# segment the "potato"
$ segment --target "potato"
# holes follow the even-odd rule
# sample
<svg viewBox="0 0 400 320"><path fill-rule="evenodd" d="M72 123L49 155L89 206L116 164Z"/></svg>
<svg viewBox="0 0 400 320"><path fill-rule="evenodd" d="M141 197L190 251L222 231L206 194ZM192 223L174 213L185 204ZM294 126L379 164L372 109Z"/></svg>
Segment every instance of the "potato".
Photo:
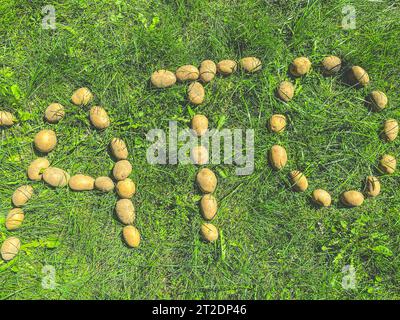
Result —
<svg viewBox="0 0 400 320"><path fill-rule="evenodd" d="M12 202L14 206L19 207L24 206L27 202L33 195L34 194L34 190L32 186L28 185L25 185L18 187L14 192L12 196Z"/></svg>
<svg viewBox="0 0 400 320"><path fill-rule="evenodd" d="M201 136L205 134L207 132L208 128L208 118L203 115L198 114L194 116L192 120L192 130L194 130L196 132L197 136Z"/></svg>
<svg viewBox="0 0 400 320"><path fill-rule="evenodd" d="M296 191L300 192L304 192L308 187L308 181L306 177L302 172L295 170L290 173L290 178L293 185L293 189Z"/></svg>
<svg viewBox="0 0 400 320"><path fill-rule="evenodd" d="M174 73L170 71L166 70L159 70L154 72L151 76L151 82L155 87L160 88L166 88L171 86L175 84L176 82L176 77Z"/></svg>
<svg viewBox="0 0 400 320"><path fill-rule="evenodd" d="M126 225L133 224L135 219L135 210L132 201L129 199L121 199L117 201L115 209L116 213L117 216L121 223L125 224Z"/></svg>
<svg viewBox="0 0 400 320"><path fill-rule="evenodd" d="M210 194L206 194L205 196L204 194L200 202L200 207L202 215L205 220L212 220L215 216L217 212L218 206L216 198L212 195Z"/></svg>
<svg viewBox="0 0 400 320"><path fill-rule="evenodd" d="M331 198L330 194L326 191L322 189L315 189L312 193L312 198L315 203L321 206L325 207L329 207L331 204Z"/></svg>
<svg viewBox="0 0 400 320"><path fill-rule="evenodd" d="M303 76L309 72L311 68L311 63L309 59L305 57L298 57L293 60L289 68L290 73L294 76L297 77Z"/></svg>
<svg viewBox="0 0 400 320"><path fill-rule="evenodd" d="M209 154L207 148L201 145L202 146L196 146L192 148L191 153L191 158L193 163L199 165L203 165L208 163L209 159Z"/></svg>
<svg viewBox="0 0 400 320"><path fill-rule="evenodd" d="M45 130L47 129L39 131L35 136L34 139L34 144L37 150L43 153L47 153L53 150L56 146L57 142L57 138L55 132L52 130Z"/></svg>
<svg viewBox="0 0 400 320"><path fill-rule="evenodd" d="M115 179L119 181L122 180L126 179L131 173L132 171L132 166L129 161L125 160L121 160L117 162L116 162L113 169L113 175Z"/></svg>
<svg viewBox="0 0 400 320"><path fill-rule="evenodd" d="M201 226L200 232L202 237L204 241L209 242L213 242L217 240L218 238L218 230L213 224L209 223L203 223Z"/></svg>
<svg viewBox="0 0 400 320"><path fill-rule="evenodd" d="M89 116L91 122L94 127L101 130L102 129L108 128L110 125L110 120L108 115L105 109L99 106L93 106L90 110Z"/></svg>
<svg viewBox="0 0 400 320"><path fill-rule="evenodd" d="M269 123L269 127L271 131L278 133L283 132L286 126L286 118L284 115L280 114L275 114L270 118Z"/></svg>
<svg viewBox="0 0 400 320"><path fill-rule="evenodd" d="M394 156L386 154L381 157L379 165L380 168L384 173L391 174L395 172L397 164L397 162Z"/></svg>
<svg viewBox="0 0 400 320"><path fill-rule="evenodd" d="M3 126L12 126L14 123L14 118L12 114L12 113L5 111L0 111L0 127Z"/></svg>
<svg viewBox="0 0 400 320"><path fill-rule="evenodd" d="M89 104L93 99L93 95L89 89L85 87L83 87L78 89L73 93L73 94L71 98L72 103L76 105L81 105L85 106Z"/></svg>
<svg viewBox="0 0 400 320"><path fill-rule="evenodd" d="M261 60L255 57L244 57L246 58L242 58L239 63L240 63L241 68L245 70L247 72L253 73L257 71L261 70L262 66Z"/></svg>
<svg viewBox="0 0 400 320"><path fill-rule="evenodd" d="M279 170L283 168L287 164L288 156L287 158L287 153L284 147L278 145L274 145L270 150L269 155L269 160L271 165L275 170Z"/></svg>
<svg viewBox="0 0 400 320"><path fill-rule="evenodd" d="M45 119L50 123L56 123L60 121L65 115L64 107L61 104L57 103L52 103L46 108L45 113Z"/></svg>
<svg viewBox="0 0 400 320"><path fill-rule="evenodd" d="M362 68L358 66L353 66L349 72L348 77L349 80L351 84L356 85L365 86L369 84L370 80L368 73Z"/></svg>
<svg viewBox="0 0 400 320"><path fill-rule="evenodd" d="M14 208L10 210L6 218L6 223L5 223L7 230L11 231L14 230L18 229L21 225L24 219L24 213L22 209L18 208Z"/></svg>
<svg viewBox="0 0 400 320"><path fill-rule="evenodd" d="M110 146L111 152L114 157L119 160L123 160L127 159L129 154L128 151L127 147L125 143L122 139L117 138L113 138L111 141Z"/></svg>
<svg viewBox="0 0 400 320"><path fill-rule="evenodd" d="M231 60L223 60L219 62L218 61L217 68L218 72L223 75L229 75L236 71L237 67L237 63L235 61Z"/></svg>
<svg viewBox="0 0 400 320"><path fill-rule="evenodd" d="M104 192L108 192L114 190L114 183L111 178L104 176L96 178L95 183L95 188L99 190Z"/></svg>
<svg viewBox="0 0 400 320"><path fill-rule="evenodd" d="M192 65L186 65L179 67L176 71L176 76L177 80L182 82L185 81L190 81L197 80L199 77L199 72L198 68Z"/></svg>
<svg viewBox="0 0 400 320"><path fill-rule="evenodd" d="M15 257L18 253L20 249L21 244L20 240L16 237L8 237L3 243L0 250L3 260L8 261L9 261L15 258Z"/></svg>
<svg viewBox="0 0 400 320"><path fill-rule="evenodd" d="M63 187L67 185L71 176L68 173L61 169L54 167L48 167L44 172L42 177L45 182L51 186L56 187Z"/></svg>
<svg viewBox="0 0 400 320"><path fill-rule="evenodd" d="M291 82L287 81L282 81L284 82L281 82L278 88L276 93L278 97L279 98L283 101L285 102L289 102L293 98L295 89L293 84Z"/></svg>
<svg viewBox="0 0 400 320"><path fill-rule="evenodd" d="M136 188L135 184L130 178L126 178L126 179L119 181L118 182L116 186L116 190L118 195L122 198L128 199L133 197L132 196L136 193Z"/></svg>
<svg viewBox="0 0 400 320"><path fill-rule="evenodd" d="M341 196L341 202L346 206L350 207L354 207L362 205L363 201L364 201L364 197L362 193L354 190L344 192Z"/></svg>
<svg viewBox="0 0 400 320"><path fill-rule="evenodd" d="M389 141L393 141L397 138L399 130L399 126L398 122L394 119L389 119L385 121L384 126L384 135L386 140Z"/></svg>
<svg viewBox="0 0 400 320"><path fill-rule="evenodd" d="M373 111L378 112L382 110L387 107L388 99L384 92L377 90L373 90L375 91L372 91L369 97L369 100L371 104Z"/></svg>
<svg viewBox="0 0 400 320"><path fill-rule="evenodd" d="M27 170L27 174L29 179L35 181L39 181L42 179L42 175L45 169L47 169L50 165L49 161L45 158L38 158L33 161L29 165Z"/></svg>
<svg viewBox="0 0 400 320"><path fill-rule="evenodd" d="M201 63L199 73L200 71L200 79L205 83L207 83L211 81L215 76L217 71L217 67L215 63L213 61L209 60L205 60Z"/></svg>
<svg viewBox="0 0 400 320"><path fill-rule="evenodd" d="M342 62L340 58L336 56L331 55L324 58L322 62L323 72L324 74L328 75L332 75L339 72L340 71Z"/></svg>
<svg viewBox="0 0 400 320"><path fill-rule="evenodd" d="M136 248L139 247L141 239L140 234L137 228L131 225L130 225L123 227L123 237L127 245L130 247Z"/></svg>
<svg viewBox="0 0 400 320"><path fill-rule="evenodd" d="M75 175L70 178L68 183L70 188L75 191L84 191L93 190L94 188L95 179L89 176L81 174L76 174L78 175Z"/></svg>
<svg viewBox="0 0 400 320"><path fill-rule="evenodd" d="M192 83L191 83L188 88L188 98L191 103L195 105L198 105L204 102L205 96L205 92L204 88L201 84L201 83L196 81Z"/></svg>
<svg viewBox="0 0 400 320"><path fill-rule="evenodd" d="M214 173L214 172L207 168L203 168L197 173L196 177L196 181L201 191L205 193L212 193L215 191L217 184L217 178Z"/></svg>
<svg viewBox="0 0 400 320"><path fill-rule="evenodd" d="M377 178L373 176L368 176L366 179L366 194L371 197L375 197L380 194L381 188L380 182L379 182L378 178Z"/></svg>

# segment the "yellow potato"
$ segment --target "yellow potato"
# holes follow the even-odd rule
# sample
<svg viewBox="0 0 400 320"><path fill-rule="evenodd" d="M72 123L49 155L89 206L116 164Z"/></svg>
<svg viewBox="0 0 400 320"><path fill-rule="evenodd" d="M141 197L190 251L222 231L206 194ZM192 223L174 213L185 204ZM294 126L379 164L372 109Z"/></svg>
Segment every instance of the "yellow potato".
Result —
<svg viewBox="0 0 400 320"><path fill-rule="evenodd" d="M199 72L198 68L192 65L186 65L179 67L176 72L176 76L177 80L182 81L180 82L191 80L189 81L197 80L199 77Z"/></svg>
<svg viewBox="0 0 400 320"><path fill-rule="evenodd" d="M371 197L375 197L380 194L381 188L380 182L379 182L378 178L377 178L373 176L368 176L366 179L366 194Z"/></svg>
<svg viewBox="0 0 400 320"><path fill-rule="evenodd" d="M213 61L209 60L205 60L201 63L199 73L200 71L200 78L203 82L207 83L209 82L215 77L217 70L216 64Z"/></svg>
<svg viewBox="0 0 400 320"><path fill-rule="evenodd" d="M217 240L219 235L218 230L213 224L209 223L203 223L201 226L200 232L202 237L204 241L209 242L213 242Z"/></svg>
<svg viewBox="0 0 400 320"><path fill-rule="evenodd" d="M117 138L113 138L110 144L110 146L111 152L114 157L119 160L124 160L128 158L128 151L127 147L125 143L122 139Z"/></svg>
<svg viewBox="0 0 400 320"><path fill-rule="evenodd" d="M96 189L97 189L104 192L108 192L114 190L114 183L111 178L104 176L102 177L100 177L96 178L95 183L95 185Z"/></svg>
<svg viewBox="0 0 400 320"><path fill-rule="evenodd" d="M218 208L217 200L214 196L210 194L206 194L205 196L204 194L200 202L200 207L202 215L205 220L212 220L215 216L217 212Z"/></svg>
<svg viewBox="0 0 400 320"><path fill-rule="evenodd" d="M45 158L38 158L33 161L29 165L27 170L27 174L29 179L34 181L38 181L42 179L42 175L45 169L47 169L50 165L49 161Z"/></svg>
<svg viewBox="0 0 400 320"><path fill-rule="evenodd" d="M214 173L214 172L207 168L203 168L197 173L196 180L196 181L201 191L205 193L211 193L215 191L217 184L217 178Z"/></svg>
<svg viewBox="0 0 400 320"><path fill-rule="evenodd" d="M136 191L136 187L134 183L130 178L126 178L125 180L118 181L116 188L117 192L121 199L122 198L128 199L130 198L134 195Z"/></svg>
<svg viewBox="0 0 400 320"><path fill-rule="evenodd" d="M207 132L208 128L208 118L203 115L198 114L194 116L192 120L192 130L194 130L196 132L197 136L201 136L205 134Z"/></svg>
<svg viewBox="0 0 400 320"><path fill-rule="evenodd" d="M236 71L237 67L237 63L235 61L231 60L223 60L219 62L218 61L217 68L218 72L223 75L229 75Z"/></svg>
<svg viewBox="0 0 400 320"><path fill-rule="evenodd" d="M20 249L21 244L20 240L16 237L8 237L3 243L0 250L3 260L8 261L9 261L15 258L15 257L18 253Z"/></svg>
<svg viewBox="0 0 400 320"><path fill-rule="evenodd" d="M48 167L44 172L42 177L45 182L51 186L56 187L63 187L67 185L71 176L68 173L61 169L54 167Z"/></svg>
<svg viewBox="0 0 400 320"><path fill-rule="evenodd" d="M399 126L398 122L394 119L389 119L385 121L384 126L384 131L385 139L388 141L393 141L397 138L399 130Z"/></svg>
<svg viewBox="0 0 400 320"><path fill-rule="evenodd" d="M117 162L116 162L113 169L113 175L115 179L119 181L122 180L126 179L131 173L132 171L132 166L129 161L125 160L121 160Z"/></svg>
<svg viewBox="0 0 400 320"><path fill-rule="evenodd" d="M24 219L24 213L22 209L18 208L14 208L10 210L6 218L6 223L5 223L7 230L11 231L20 228L21 225Z"/></svg>
<svg viewBox="0 0 400 320"><path fill-rule="evenodd" d="M89 104L93 99L93 95L89 89L85 87L83 87L78 89L72 94L71 101L76 105L83 105L85 106Z"/></svg>
<svg viewBox="0 0 400 320"><path fill-rule="evenodd" d="M349 73L348 77L351 84L356 85L365 86L369 84L370 80L368 73L362 68L358 66L353 66L349 72Z"/></svg>
<svg viewBox="0 0 400 320"><path fill-rule="evenodd" d="M290 72L293 76L298 77L302 76L306 74L310 71L311 67L311 63L309 59L305 57L297 57L299 58L295 58L292 62L289 69Z"/></svg>
<svg viewBox="0 0 400 320"><path fill-rule="evenodd" d="M137 228L131 225L130 225L123 227L123 237L126 243L129 247L135 248L139 247L141 239L140 233L139 232Z"/></svg>
<svg viewBox="0 0 400 320"><path fill-rule="evenodd" d="M364 197L362 193L354 190L344 192L341 196L341 200L342 202L345 206L352 207L361 206L364 200Z"/></svg>
<svg viewBox="0 0 400 320"><path fill-rule="evenodd" d="M153 73L151 77L151 82L155 87L160 88L164 88L169 87L175 84L177 79L174 73L170 71L166 70L158 70Z"/></svg>
<svg viewBox="0 0 400 320"><path fill-rule="evenodd" d="M194 81L196 82L191 83L188 88L188 98L191 103L195 105L198 105L204 102L205 96L205 92L204 88L200 82Z"/></svg>
<svg viewBox="0 0 400 320"><path fill-rule="evenodd" d="M324 207L329 207L331 204L331 198L330 194L326 191L322 189L317 189L313 191L312 196L313 201L317 204Z"/></svg>
<svg viewBox="0 0 400 320"><path fill-rule="evenodd" d="M381 91L375 90L373 91L372 91L369 97L370 102L372 106L373 111L379 112L380 111L387 107L388 100L387 96Z"/></svg>
<svg viewBox="0 0 400 320"><path fill-rule="evenodd" d="M209 160L209 154L207 148L206 148L203 146L196 146L192 148L191 153L191 158L194 164L200 165L207 164Z"/></svg>
<svg viewBox="0 0 400 320"><path fill-rule="evenodd" d="M129 199L121 199L117 201L115 209L116 213L117 216L121 223L128 225L133 224L135 219L135 211L134 206L131 200Z"/></svg>
<svg viewBox="0 0 400 320"><path fill-rule="evenodd" d="M386 154L381 157L379 165L380 168L384 173L391 174L395 172L397 164L396 158L394 156Z"/></svg>
<svg viewBox="0 0 400 320"><path fill-rule="evenodd" d="M291 82L287 81L282 81L284 82L281 82L277 90L277 95L281 100L285 102L289 102L293 98L295 89L294 86Z"/></svg>
<svg viewBox="0 0 400 320"><path fill-rule="evenodd" d="M110 125L110 120L108 115L105 109L99 106L93 106L90 110L89 116L91 122L94 127L101 130L102 129L108 128Z"/></svg>
<svg viewBox="0 0 400 320"><path fill-rule="evenodd" d="M3 126L12 126L14 123L14 119L13 115L9 112L5 111L0 111L0 127Z"/></svg>
<svg viewBox="0 0 400 320"><path fill-rule="evenodd" d="M290 178L293 185L293 189L296 191L300 192L304 192L308 187L308 181L306 177L302 172L295 170L290 173Z"/></svg>
<svg viewBox="0 0 400 320"><path fill-rule="evenodd" d="M92 190L94 189L94 185L95 179L89 176L81 174L76 174L78 175L75 175L70 178L68 183L70 188L75 191L85 191Z"/></svg>
<svg viewBox="0 0 400 320"><path fill-rule="evenodd" d="M43 153L47 153L53 150L56 146L57 142L57 138L55 132L52 130L45 130L47 129L39 131L35 136L34 139L34 143L37 150Z"/></svg>
<svg viewBox="0 0 400 320"><path fill-rule="evenodd" d="M328 75L332 75L339 72L340 71L342 62L340 58L336 56L331 55L324 58L324 59L322 62L323 70L324 74Z"/></svg>
<svg viewBox="0 0 400 320"><path fill-rule="evenodd" d="M19 187L14 191L14 192L12 196L12 201L14 205L14 206L19 207L24 206L27 202L33 195L34 194L34 190L32 186L28 185L24 185Z"/></svg>
<svg viewBox="0 0 400 320"><path fill-rule="evenodd" d="M286 118L284 115L280 114L275 114L270 118L269 123L269 127L272 132L274 132L279 133L284 131L286 127Z"/></svg>
<svg viewBox="0 0 400 320"><path fill-rule="evenodd" d="M262 64L261 60L255 57L245 57L240 60L240 66L247 72L253 73L262 69Z"/></svg>
<svg viewBox="0 0 400 320"><path fill-rule="evenodd" d="M275 170L279 170L283 168L287 163L288 158L287 155L286 149L283 147L278 145L274 145L271 149L269 153L269 160L271 165Z"/></svg>
<svg viewBox="0 0 400 320"><path fill-rule="evenodd" d="M61 104L57 103L52 103L46 108L45 113L45 119L50 123L56 123L60 121L65 115L64 107Z"/></svg>

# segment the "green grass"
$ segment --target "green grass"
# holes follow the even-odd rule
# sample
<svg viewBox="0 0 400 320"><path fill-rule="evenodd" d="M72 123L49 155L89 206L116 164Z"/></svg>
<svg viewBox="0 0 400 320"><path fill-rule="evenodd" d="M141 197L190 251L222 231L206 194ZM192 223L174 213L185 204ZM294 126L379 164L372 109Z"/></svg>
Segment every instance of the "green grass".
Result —
<svg viewBox="0 0 400 320"><path fill-rule="evenodd" d="M361 189L364 177L377 173L377 158L386 152L399 156L400 140L384 144L378 136L382 122L388 117L400 119L399 96L400 9L391 2L351 1L357 10L355 31L341 29L342 9L349 1L224 0L204 1L110 1L59 1L56 7L57 30L43 30L41 9L48 1L3 0L0 5L0 109L12 111L18 117L18 125L0 131L0 242L13 233L23 242L21 254L10 263L0 262L0 298L7 299L188 299L398 299L400 274L400 190L399 173L380 177L383 189L379 198L367 200L361 208L347 209L338 205L338 196L346 189ZM216 194L220 207L215 223L222 235L216 244L203 244L198 233L201 220L198 208L199 193L194 183L197 168L191 165L152 166L146 162L147 132L154 128L168 128L168 120L177 120L182 128L188 127L190 116L185 84L165 90L155 90L149 87L149 75L158 68L174 69L184 64L199 65L202 60L239 59L252 54L262 59L264 70L251 76L239 73L227 78L218 77L206 87L206 103L192 109L207 116L213 128L226 116L223 128L251 128L255 130L255 172L249 176L235 176L234 166L224 165L209 166L218 172L219 185ZM66 188L54 190L41 183L34 184L36 195L25 208L26 216L22 229L12 232L5 231L4 219L11 206L11 195L18 186L27 183L26 168L36 156L32 144L34 134L42 128L54 128L60 140L56 150L48 155L51 162L73 174L108 175L114 163L105 150L111 138L117 135L127 141L134 170L131 176L139 188L134 200L137 213L137 225L143 237L140 249L130 250L121 241L121 225L113 216L116 195L93 192L75 193ZM339 54L348 65L362 65L373 79L370 88L356 90L341 83L340 76L324 79L318 69L318 62L327 54ZM95 103L106 107L113 125L104 132L98 132L89 125L87 109L71 105L69 99L75 88L88 85L95 94ZM296 98L287 105L276 100L273 92L280 80L287 79L287 66L298 55L307 55L314 63L312 73L296 81ZM284 145L289 153L289 165L280 173L272 171L266 160L266 152L275 142ZM390 107L380 113L371 113L362 102L372 88L382 89L389 97ZM305 171L311 186L304 194L292 192L286 176L292 168ZM66 106L66 117L58 125L48 125L42 119L45 108L55 100ZM317 210L309 200L314 188L328 189L334 198L334 206ZM288 130L281 135L270 134L266 126L268 118L279 111L289 118ZM53 290L42 289L42 268L45 264L55 266L57 287ZM344 265L352 265L356 268L357 288L345 291L341 285Z"/></svg>

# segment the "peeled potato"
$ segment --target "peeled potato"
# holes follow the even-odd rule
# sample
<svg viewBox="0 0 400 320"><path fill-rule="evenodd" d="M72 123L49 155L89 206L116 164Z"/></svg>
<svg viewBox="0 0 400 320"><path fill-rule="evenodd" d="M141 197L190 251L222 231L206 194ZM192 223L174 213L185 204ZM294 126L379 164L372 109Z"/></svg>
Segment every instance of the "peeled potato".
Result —
<svg viewBox="0 0 400 320"><path fill-rule="evenodd" d="M253 73L257 71L261 70L262 66L261 60L255 57L245 57L240 60L240 66L247 72Z"/></svg>
<svg viewBox="0 0 400 320"><path fill-rule="evenodd" d="M331 198L330 194L326 191L322 189L317 189L313 191L312 196L313 201L317 204L324 207L329 207L331 204Z"/></svg>
<svg viewBox="0 0 400 320"><path fill-rule="evenodd" d="M196 146L192 148L191 153L191 158L194 164L200 165L207 164L209 160L209 154L207 148L203 146Z"/></svg>
<svg viewBox="0 0 400 320"><path fill-rule="evenodd" d="M297 191L301 192L305 191L308 187L308 182L306 177L302 172L295 170L290 173L291 182L292 182L294 190Z"/></svg>
<svg viewBox="0 0 400 320"><path fill-rule="evenodd" d="M205 134L207 132L208 128L208 118L203 115L198 114L194 116L192 120L192 130L194 130L196 132L197 136L201 136Z"/></svg>
<svg viewBox="0 0 400 320"><path fill-rule="evenodd" d="M155 71L151 76L151 82L155 87L160 88L164 88L169 87L175 84L177 79L174 73L170 71L161 69L163 70L161 70Z"/></svg>
<svg viewBox="0 0 400 320"><path fill-rule="evenodd" d="M391 174L395 172L397 164L396 158L394 156L386 154L387 155L382 156L380 160L379 166L382 171L386 173Z"/></svg>
<svg viewBox="0 0 400 320"><path fill-rule="evenodd" d="M191 83L188 88L188 98L191 103L195 105L198 105L203 103L205 98L205 92L204 88L200 82L194 81L196 82Z"/></svg>
<svg viewBox="0 0 400 320"><path fill-rule="evenodd" d="M123 228L123 237L126 243L129 247L135 248L139 247L141 239L140 234L137 228L133 226L129 225Z"/></svg>
<svg viewBox="0 0 400 320"><path fill-rule="evenodd" d="M280 114L273 114L269 121L269 127L272 132L274 132L279 133L284 131L286 127L286 118L284 115Z"/></svg>
<svg viewBox="0 0 400 320"><path fill-rule="evenodd" d="M133 224L135 219L135 211L134 206L131 200L129 199L121 199L117 201L115 209L116 213L117 216L121 223L125 224L126 225Z"/></svg>
<svg viewBox="0 0 400 320"><path fill-rule="evenodd" d="M111 178L104 176L102 177L100 177L96 178L95 183L95 188L99 190L104 192L108 192L114 190L115 185Z"/></svg>
<svg viewBox="0 0 400 320"><path fill-rule="evenodd" d="M311 67L311 63L309 59L305 57L297 57L299 58L295 58L291 64L289 69L292 75L298 77L302 76L306 74L310 71Z"/></svg>
<svg viewBox="0 0 400 320"><path fill-rule="evenodd" d="M350 190L343 193L341 197L341 200L343 204L349 207L354 207L362 205L363 201L364 201L364 197L362 193L354 190Z"/></svg>
<svg viewBox="0 0 400 320"><path fill-rule="evenodd" d="M18 253L20 249L21 244L20 240L16 237L8 237L3 243L0 250L3 260L8 261L9 261L15 258L15 257Z"/></svg>
<svg viewBox="0 0 400 320"><path fill-rule="evenodd" d="M75 191L85 191L92 190L94 189L94 185L95 179L89 176L81 174L76 174L78 175L75 175L70 178L68 183L70 188Z"/></svg>
<svg viewBox="0 0 400 320"><path fill-rule="evenodd" d="M214 173L214 172L207 168L203 168L197 173L196 180L196 181L201 191L205 193L211 193L215 191L217 184L217 179Z"/></svg>
<svg viewBox="0 0 400 320"><path fill-rule="evenodd" d="M5 223L7 230L11 231L14 230L18 229L21 225L24 219L24 213L22 209L18 208L14 208L10 210L6 218L6 223Z"/></svg>
<svg viewBox="0 0 400 320"><path fill-rule="evenodd" d="M56 123L60 121L65 115L64 107L61 104L57 103L53 103L49 105L45 111L45 119L50 123Z"/></svg>
<svg viewBox="0 0 400 320"><path fill-rule="evenodd" d="M218 230L213 224L209 223L203 223L200 230L201 235L204 241L209 242L213 242L217 240L219 235Z"/></svg>
<svg viewBox="0 0 400 320"><path fill-rule="evenodd" d="M83 105L85 106L89 104L93 99L93 95L89 89L85 87L83 87L78 89L72 94L71 101L76 105Z"/></svg>
<svg viewBox="0 0 400 320"><path fill-rule="evenodd" d="M122 198L128 199L130 198L134 195L136 191L136 187L134 183L131 179L127 178L125 179L117 182L116 188L117 192L121 199Z"/></svg>
<svg viewBox="0 0 400 320"><path fill-rule="evenodd" d="M386 107L388 103L388 99L386 95L386 94L381 91L377 90L373 90L375 91L372 91L369 97L372 107L373 110L377 112L382 110Z"/></svg>
<svg viewBox="0 0 400 320"><path fill-rule="evenodd" d="M280 83L276 93L277 93L277 96L282 100L286 102L288 102L292 99L294 95L295 89L294 85L290 82L288 81L284 81Z"/></svg>
<svg viewBox="0 0 400 320"><path fill-rule="evenodd" d="M123 180L127 178L131 174L132 170L132 166L129 161L125 160L121 160L117 162L116 162L113 169L113 175L116 180Z"/></svg>
<svg viewBox="0 0 400 320"><path fill-rule="evenodd" d="M366 194L371 197L375 197L380 194L381 188L380 182L379 182L378 178L377 178L373 176L368 176L366 179Z"/></svg>
<svg viewBox="0 0 400 320"><path fill-rule="evenodd" d="M113 156L117 159L120 160L124 160L128 158L128 151L127 147L125 143L122 139L117 138L113 138L110 144L110 148Z"/></svg>
<svg viewBox="0 0 400 320"><path fill-rule="evenodd" d="M14 205L14 206L19 207L24 206L31 197L33 196L34 192L33 187L29 185L25 185L18 187L14 192L12 196L12 201Z"/></svg>
<svg viewBox="0 0 400 320"><path fill-rule="evenodd" d="M217 212L218 208L217 200L214 196L210 194L206 194L205 196L204 194L200 202L200 207L202 215L205 220L212 220L215 216Z"/></svg>
<svg viewBox="0 0 400 320"><path fill-rule="evenodd" d="M31 180L38 181L42 179L42 175L45 169L47 169L50 165L49 161L45 158L38 158L33 161L32 161L28 167L27 172L28 178Z"/></svg>
<svg viewBox="0 0 400 320"><path fill-rule="evenodd" d="M89 116L91 122L94 127L101 130L106 128L110 126L110 120L108 115L105 109L99 106L93 106L90 110Z"/></svg>
<svg viewBox="0 0 400 320"><path fill-rule="evenodd" d="M216 64L213 61L209 60L205 60L201 63L199 73L200 71L200 78L203 82L207 83L209 82L215 77L217 70Z"/></svg>
<svg viewBox="0 0 400 320"><path fill-rule="evenodd" d="M68 173L61 169L54 167L48 167L44 172L42 177L45 182L51 186L56 187L63 187L67 185L71 176Z"/></svg>
<svg viewBox="0 0 400 320"><path fill-rule="evenodd" d="M368 73L362 68L358 66L353 66L349 72L349 75L348 75L350 82L351 83L355 85L365 86L369 84L370 80Z"/></svg>
<svg viewBox="0 0 400 320"><path fill-rule="evenodd" d="M283 168L287 163L287 153L285 148L281 146L277 145L274 145L271 149L269 153L269 160L271 165L275 170L279 170Z"/></svg>
<svg viewBox="0 0 400 320"><path fill-rule="evenodd" d="M57 143L57 138L55 132L52 130L45 130L47 129L39 131L35 136L34 139L34 143L37 150L43 153L47 153L53 150L55 147Z"/></svg>
<svg viewBox="0 0 400 320"><path fill-rule="evenodd" d="M221 60L217 65L217 69L219 73L226 76L227 75L229 75L236 71L237 67L237 63L235 61L231 60Z"/></svg>
<svg viewBox="0 0 400 320"><path fill-rule="evenodd" d="M176 71L176 76L177 80L181 81L181 82L189 80L194 81L192 80L197 80L199 76L199 72L198 68L192 65L186 65L179 67Z"/></svg>
<svg viewBox="0 0 400 320"><path fill-rule="evenodd" d="M323 70L324 74L328 75L332 75L339 72L341 68L341 65L342 63L340 58L336 56L331 55L324 58L324 59L322 62Z"/></svg>
<svg viewBox="0 0 400 320"><path fill-rule="evenodd" d="M9 112L5 111L0 111L0 127L3 126L12 126L14 123L14 119L13 115Z"/></svg>
<svg viewBox="0 0 400 320"><path fill-rule="evenodd" d="M397 138L399 130L399 126L398 122L394 119L389 119L385 121L384 126L384 135L386 140L389 141L393 141Z"/></svg>

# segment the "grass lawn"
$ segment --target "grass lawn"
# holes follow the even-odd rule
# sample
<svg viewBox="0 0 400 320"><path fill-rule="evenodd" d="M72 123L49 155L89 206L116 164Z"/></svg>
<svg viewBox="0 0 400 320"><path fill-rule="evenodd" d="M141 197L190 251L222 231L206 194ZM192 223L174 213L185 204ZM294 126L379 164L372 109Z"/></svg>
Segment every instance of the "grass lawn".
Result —
<svg viewBox="0 0 400 320"><path fill-rule="evenodd" d="M383 121L388 118L400 119L400 40L400 7L392 1L351 1L356 10L356 29L342 29L342 8L351 3L343 0L326 1L264 0L162 1L80 0L58 1L56 5L56 31L41 28L42 9L49 1L3 0L0 5L0 110L12 111L18 120L17 124L0 132L0 242L12 234L22 241L21 253L9 263L0 262L0 299L319 299L400 299L400 174L382 175L377 170L378 158L387 152L399 157L400 140L385 144L379 137ZM149 165L146 159L146 150L151 144L145 134L153 128L167 129L170 120L176 120L183 129L190 124L192 111L206 115L210 121L210 127L255 129L255 170L250 176L237 176L233 165L209 165L217 174L219 183L216 193L220 208L214 223L221 230L217 243L205 244L198 236L202 220L198 207L200 194L195 184L196 167L192 165ZM143 235L140 249L128 249L121 240L121 226L113 212L117 197L114 193L74 192L67 188L53 189L42 183L32 183L36 193L25 208L25 221L19 230L8 232L4 226L5 216L11 208L11 195L18 186L28 183L26 168L36 156L32 143L34 134L45 127L56 131L60 143L48 157L53 165L63 168L72 174L83 173L93 176L108 175L114 163L106 151L112 137L122 137L127 143L133 168L132 179L136 182L138 191L133 200L136 208L136 225ZM161 68L173 70L184 64L199 65L202 60L240 59L245 56L257 56L263 61L263 70L251 76L240 72L225 78L218 76L206 86L206 102L198 107L190 106L187 100L187 86L179 84L164 90L156 90L149 85L150 73ZM340 56L348 66L359 65L367 70L372 80L370 87L357 90L341 83L341 75L323 78L317 65L324 57L331 54ZM106 131L98 132L89 124L87 108L74 106L70 101L72 91L81 86L88 86L95 95L95 104L105 106L113 124ZM274 98L274 90L280 81L288 79L287 71L290 60L304 54L314 63L311 73L296 81L295 99L286 105ZM360 208L344 209L338 202L340 192L351 189L362 190L366 175L378 175L382 184L382 192L378 197L366 200ZM289 163L280 173L271 170L266 157L267 151L276 143L287 147ZM363 100L373 88L388 94L389 107L380 113L369 112ZM294 168L307 174L311 187L304 193L291 192L287 175ZM56 100L66 107L66 118L52 126L43 121L44 109ZM332 207L319 209L311 204L311 192L316 188L329 189L334 200ZM279 135L268 132L267 122L272 113L284 113L290 121L287 130ZM57 285L54 290L44 289L42 267L53 266ZM355 267L355 289L342 288L343 269L347 266Z"/></svg>

